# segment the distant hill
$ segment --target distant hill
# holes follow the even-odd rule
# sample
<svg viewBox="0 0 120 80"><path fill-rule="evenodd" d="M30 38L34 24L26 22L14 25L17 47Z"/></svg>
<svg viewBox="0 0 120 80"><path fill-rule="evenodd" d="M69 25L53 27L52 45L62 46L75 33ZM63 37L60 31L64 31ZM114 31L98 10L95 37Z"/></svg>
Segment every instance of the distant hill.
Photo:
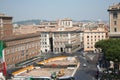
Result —
<svg viewBox="0 0 120 80"><path fill-rule="evenodd" d="M23 25L32 24L40 24L41 21L48 21L46 20L33 19L34 20L27 20L21 21L13 22L13 24Z"/></svg>
<svg viewBox="0 0 120 80"><path fill-rule="evenodd" d="M13 24L18 24L18 25L36 24L37 25L40 24L41 22L48 21L48 20L33 19L33 20L24 20L24 21L18 21L13 23ZM91 20L80 20L80 22L98 22L98 21L91 21ZM107 22L108 23L108 21L102 21L102 22ZM77 22L77 21L73 20L73 22ZM78 22L79 22L79 21Z"/></svg>

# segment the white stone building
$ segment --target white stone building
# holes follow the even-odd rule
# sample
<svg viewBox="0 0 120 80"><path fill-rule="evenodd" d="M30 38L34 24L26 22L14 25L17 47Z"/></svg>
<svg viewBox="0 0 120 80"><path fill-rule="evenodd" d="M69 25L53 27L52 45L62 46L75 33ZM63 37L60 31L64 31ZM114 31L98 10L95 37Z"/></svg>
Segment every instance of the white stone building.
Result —
<svg viewBox="0 0 120 80"><path fill-rule="evenodd" d="M50 41L49 40L50 36L48 32L41 32L43 33L39 33L41 34L40 39L41 51L42 52L49 52L50 50Z"/></svg>
<svg viewBox="0 0 120 80"><path fill-rule="evenodd" d="M78 27L73 27L69 28L64 28L50 29L52 30L48 29L48 31L45 31L41 32L41 50L42 52L46 52L50 51L56 53L60 53L65 52L70 53L79 48L81 48L80 35L80 33L83 31L80 31Z"/></svg>

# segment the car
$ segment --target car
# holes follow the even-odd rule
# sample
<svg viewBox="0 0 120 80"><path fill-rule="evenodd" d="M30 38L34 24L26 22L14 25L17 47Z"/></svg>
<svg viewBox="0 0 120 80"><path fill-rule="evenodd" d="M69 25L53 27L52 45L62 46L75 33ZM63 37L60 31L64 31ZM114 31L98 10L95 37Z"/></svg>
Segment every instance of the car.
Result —
<svg viewBox="0 0 120 80"><path fill-rule="evenodd" d="M63 76L65 77L60 77L56 80L75 80L75 78L70 76Z"/></svg>
<svg viewBox="0 0 120 80"><path fill-rule="evenodd" d="M85 57L85 53L82 53L82 56Z"/></svg>
<svg viewBox="0 0 120 80"><path fill-rule="evenodd" d="M83 65L83 67L86 67L87 66L85 62Z"/></svg>

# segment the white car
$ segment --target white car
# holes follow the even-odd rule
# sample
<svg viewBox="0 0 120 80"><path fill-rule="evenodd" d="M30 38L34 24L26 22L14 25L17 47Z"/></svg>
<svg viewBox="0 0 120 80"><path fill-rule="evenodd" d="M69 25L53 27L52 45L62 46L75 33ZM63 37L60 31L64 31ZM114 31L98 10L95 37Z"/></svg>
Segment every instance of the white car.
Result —
<svg viewBox="0 0 120 80"><path fill-rule="evenodd" d="M83 67L86 67L87 66L85 62L83 65Z"/></svg>

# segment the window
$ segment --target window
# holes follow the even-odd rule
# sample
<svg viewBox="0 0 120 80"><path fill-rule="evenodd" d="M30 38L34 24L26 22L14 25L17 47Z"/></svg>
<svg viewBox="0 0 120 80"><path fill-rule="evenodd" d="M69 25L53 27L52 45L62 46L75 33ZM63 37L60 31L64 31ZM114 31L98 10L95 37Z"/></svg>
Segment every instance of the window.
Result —
<svg viewBox="0 0 120 80"><path fill-rule="evenodd" d="M6 54L9 54L9 50L10 49L6 50Z"/></svg>
<svg viewBox="0 0 120 80"><path fill-rule="evenodd" d="M70 22L68 22L68 25L70 25Z"/></svg>
<svg viewBox="0 0 120 80"><path fill-rule="evenodd" d="M117 32L117 28L114 28L114 32Z"/></svg>
<svg viewBox="0 0 120 80"><path fill-rule="evenodd" d="M47 37L46 33L44 36L45 37Z"/></svg>
<svg viewBox="0 0 120 80"><path fill-rule="evenodd" d="M113 14L113 18L116 19L118 17L116 12L114 13Z"/></svg>
<svg viewBox="0 0 120 80"><path fill-rule="evenodd" d="M67 27L67 23L66 21L66 25Z"/></svg>
<svg viewBox="0 0 120 80"><path fill-rule="evenodd" d="M89 41L89 39L86 40Z"/></svg>
<svg viewBox="0 0 120 80"><path fill-rule="evenodd" d="M114 25L117 25L117 21L114 21Z"/></svg>
<svg viewBox="0 0 120 80"><path fill-rule="evenodd" d="M95 40L96 42L96 39Z"/></svg>
<svg viewBox="0 0 120 80"><path fill-rule="evenodd" d="M45 46L47 43L48 42L45 42Z"/></svg>
<svg viewBox="0 0 120 80"><path fill-rule="evenodd" d="M11 60L9 59L5 60L8 62Z"/></svg>
<svg viewBox="0 0 120 80"><path fill-rule="evenodd" d="M91 45L93 45L93 42L91 42Z"/></svg>
<svg viewBox="0 0 120 80"><path fill-rule="evenodd" d="M24 56L24 51L22 51L21 56Z"/></svg>
<svg viewBox="0 0 120 80"><path fill-rule="evenodd" d="M86 37L89 38L89 36Z"/></svg>

